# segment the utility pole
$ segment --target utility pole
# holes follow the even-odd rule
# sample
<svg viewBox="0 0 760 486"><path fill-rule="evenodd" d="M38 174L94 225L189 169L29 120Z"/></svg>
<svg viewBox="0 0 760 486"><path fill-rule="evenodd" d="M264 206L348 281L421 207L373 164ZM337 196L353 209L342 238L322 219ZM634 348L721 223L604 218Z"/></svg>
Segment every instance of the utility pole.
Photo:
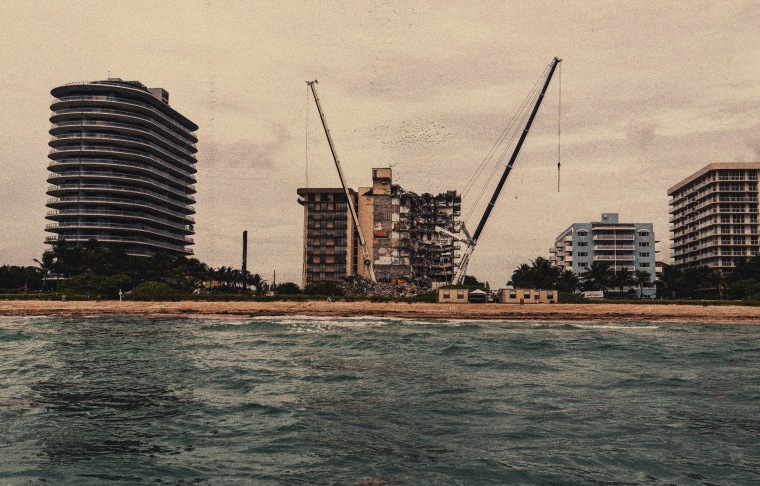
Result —
<svg viewBox="0 0 760 486"><path fill-rule="evenodd" d="M242 267L242 278L243 290L248 290L247 267L247 254L248 238L248 234L247 230L243 232Z"/></svg>

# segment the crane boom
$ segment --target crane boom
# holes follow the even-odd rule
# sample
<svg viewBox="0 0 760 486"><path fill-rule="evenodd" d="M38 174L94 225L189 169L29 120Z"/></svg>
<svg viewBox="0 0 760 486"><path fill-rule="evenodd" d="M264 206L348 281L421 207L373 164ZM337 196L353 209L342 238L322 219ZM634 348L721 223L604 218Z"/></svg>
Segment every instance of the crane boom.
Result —
<svg viewBox="0 0 760 486"><path fill-rule="evenodd" d="M467 246L452 283L457 284L463 283L470 257L473 252L478 240L499 196L505 182L510 173L524 141L528 134L533 121L536 115L557 66L562 60L555 56L552 62L548 75L524 129L516 145L512 155L497 185L495 190L473 235L467 242Z"/></svg>
<svg viewBox="0 0 760 486"><path fill-rule="evenodd" d="M319 98L316 91L315 84L317 84L317 80L312 81L307 81L307 84L310 88L318 110L320 117L327 139L338 173L342 187L346 196L350 213L358 235L364 258L363 263L367 267L370 278L374 283L376 280L373 264L362 232L354 204L345 180L341 165L323 112L321 106Z"/></svg>

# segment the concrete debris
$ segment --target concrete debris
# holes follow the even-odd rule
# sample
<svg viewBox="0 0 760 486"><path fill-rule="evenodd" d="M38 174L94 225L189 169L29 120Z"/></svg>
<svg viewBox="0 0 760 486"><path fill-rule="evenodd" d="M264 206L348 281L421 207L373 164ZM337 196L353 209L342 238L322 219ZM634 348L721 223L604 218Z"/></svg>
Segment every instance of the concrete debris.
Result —
<svg viewBox="0 0 760 486"><path fill-rule="evenodd" d="M346 296L357 297L411 297L429 291L431 287L429 282L419 281L407 281L395 279L394 280L373 282L369 279L359 276L349 276L339 279L335 284L343 291Z"/></svg>

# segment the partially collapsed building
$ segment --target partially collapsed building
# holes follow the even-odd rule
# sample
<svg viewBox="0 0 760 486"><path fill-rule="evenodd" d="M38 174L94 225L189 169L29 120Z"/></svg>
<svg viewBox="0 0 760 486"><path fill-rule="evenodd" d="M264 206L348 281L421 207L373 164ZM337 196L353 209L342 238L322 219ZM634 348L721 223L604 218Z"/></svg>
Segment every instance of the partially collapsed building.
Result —
<svg viewBox="0 0 760 486"><path fill-rule="evenodd" d="M348 191L354 200L361 229L379 282L407 282L428 283L449 282L455 273L458 255L458 242L452 237L438 231L437 227L455 234L460 226L461 196L454 191L433 195L410 192L393 183L391 168L374 168L372 172L372 186ZM363 263L359 239L348 209L345 194L342 188L299 188L299 202L304 208L304 244L302 285L337 281L342 277L358 276L367 278L367 268Z"/></svg>

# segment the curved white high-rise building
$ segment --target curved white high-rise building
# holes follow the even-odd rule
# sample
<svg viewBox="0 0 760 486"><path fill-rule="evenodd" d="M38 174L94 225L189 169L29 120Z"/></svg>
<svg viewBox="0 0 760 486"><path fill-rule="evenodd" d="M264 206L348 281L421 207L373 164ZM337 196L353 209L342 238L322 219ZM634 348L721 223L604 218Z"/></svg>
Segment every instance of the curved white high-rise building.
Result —
<svg viewBox="0 0 760 486"><path fill-rule="evenodd" d="M160 252L176 255L191 255L193 225L196 161L197 125L168 105L168 92L160 88L147 88L139 82L110 78L104 81L70 84L54 88L51 92L53 96L50 135L48 206L47 219L53 221L45 230L55 234L44 241L51 244L61 240L77 245L94 238L105 246L117 245L132 255L150 255Z"/></svg>

